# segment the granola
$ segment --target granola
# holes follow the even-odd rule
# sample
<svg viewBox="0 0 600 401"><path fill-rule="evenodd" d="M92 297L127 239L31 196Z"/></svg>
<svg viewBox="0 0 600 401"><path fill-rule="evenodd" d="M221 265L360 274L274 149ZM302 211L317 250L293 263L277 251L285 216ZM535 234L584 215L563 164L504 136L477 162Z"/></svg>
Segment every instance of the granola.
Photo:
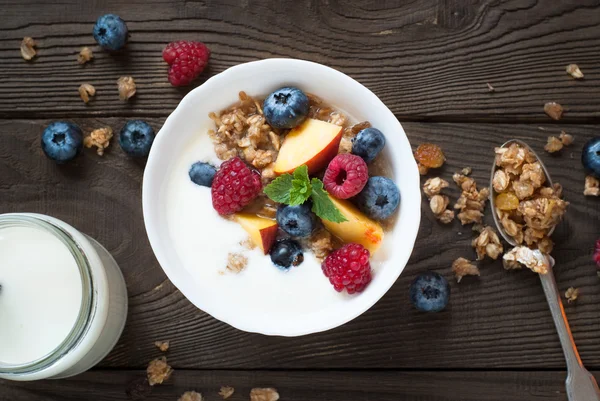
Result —
<svg viewBox="0 0 600 401"><path fill-rule="evenodd" d="M232 272L237 274L241 272L246 266L249 260L244 255L237 253L229 253L228 258L227 269Z"/></svg>
<svg viewBox="0 0 600 401"><path fill-rule="evenodd" d="M309 238L309 246L316 258L320 261L324 260L335 248L335 244L334 239L331 233L325 229L321 229L314 234Z"/></svg>
<svg viewBox="0 0 600 401"><path fill-rule="evenodd" d="M164 352L168 351L170 345L170 341L157 341L153 344L162 352Z"/></svg>
<svg viewBox="0 0 600 401"><path fill-rule="evenodd" d="M29 37L24 37L21 43L20 48L21 55L24 60L29 61L31 60L36 56L37 52L35 48L36 44L35 40L33 38Z"/></svg>
<svg viewBox="0 0 600 401"><path fill-rule="evenodd" d="M83 47L77 57L77 62L81 65L85 64L93 59L93 55L92 50L87 47Z"/></svg>
<svg viewBox="0 0 600 401"><path fill-rule="evenodd" d="M428 198L432 198L435 194L436 195L440 194L441 190L449 186L448 182L438 177L434 177L436 178L431 178L427 180L423 186L423 191Z"/></svg>
<svg viewBox="0 0 600 401"><path fill-rule="evenodd" d="M462 225L474 223L481 223L482 221L485 204L489 196L489 189L485 188L477 189L475 179L459 173L455 173L452 178L462 191L461 195L454 206L454 209L460 210L458 217Z"/></svg>
<svg viewBox="0 0 600 401"><path fill-rule="evenodd" d="M275 401L279 400L279 395L276 389L272 388L253 388L250 393L250 401Z"/></svg>
<svg viewBox="0 0 600 401"><path fill-rule="evenodd" d="M588 175L585 179L584 196L600 196L600 182L597 178L592 175Z"/></svg>
<svg viewBox="0 0 600 401"><path fill-rule="evenodd" d="M95 96L95 92L96 92L95 88L91 84L85 83L81 85L80 84L79 90L78 88L79 94L84 103L88 103L90 99L88 98L91 96Z"/></svg>
<svg viewBox="0 0 600 401"><path fill-rule="evenodd" d="M149 364L147 368L147 375L150 386L153 386L157 384L161 384L170 377L174 370L167 363L167 359L165 356L152 360Z"/></svg>
<svg viewBox="0 0 600 401"><path fill-rule="evenodd" d="M564 131L561 131L559 138L564 146L569 146L574 142L574 138L572 135L568 134Z"/></svg>
<svg viewBox="0 0 600 401"><path fill-rule="evenodd" d="M503 247L501 243L498 235L492 227L486 226L482 230L479 236L472 241L472 245L475 249L477 254L477 260L483 260L487 256L495 260L501 255L503 251Z"/></svg>
<svg viewBox="0 0 600 401"><path fill-rule="evenodd" d="M120 77L117 81L119 96L120 100L126 101L132 97L136 94L136 84L133 77Z"/></svg>
<svg viewBox="0 0 600 401"><path fill-rule="evenodd" d="M565 298L567 299L568 303L572 303L576 301L578 299L579 295L580 292L578 288L571 287L567 289L567 290L565 293Z"/></svg>
<svg viewBox="0 0 600 401"><path fill-rule="evenodd" d="M203 398L201 394L194 391L187 391L177 400L180 401L203 401L204 398Z"/></svg>
<svg viewBox="0 0 600 401"><path fill-rule="evenodd" d="M97 154L102 157L105 149L110 145L110 141L113 136L113 131L111 127L106 127L97 129L91 132L90 135L84 138L84 145L86 148L90 148L93 146L97 146Z"/></svg>
<svg viewBox="0 0 600 401"><path fill-rule="evenodd" d="M227 386L222 386L220 389L219 394L223 399L227 399L231 397L234 394L235 390L233 387Z"/></svg>
<svg viewBox="0 0 600 401"><path fill-rule="evenodd" d="M564 109L559 103L554 102L549 102L544 105L544 112L551 118L555 120L561 120Z"/></svg>
<svg viewBox="0 0 600 401"><path fill-rule="evenodd" d="M456 259L452 264L452 270L459 284L463 277L469 275L473 275L480 276L480 272L477 266L473 264L468 260L462 257Z"/></svg>
<svg viewBox="0 0 600 401"><path fill-rule="evenodd" d="M533 250L525 246L517 246L504 254L503 261L505 262L504 267L507 269L511 269L520 268L516 265L521 264L527 267L533 271L540 274L547 274L550 267L550 262L543 252L537 249Z"/></svg>
<svg viewBox="0 0 600 401"><path fill-rule="evenodd" d="M569 64L566 68L566 72L574 78L576 79L580 79L584 78L584 75L579 68L577 64Z"/></svg>
<svg viewBox="0 0 600 401"><path fill-rule="evenodd" d="M559 151L563 149L564 144L563 143L559 138L554 136L550 136L547 140L547 144L543 148L549 153L554 153Z"/></svg>

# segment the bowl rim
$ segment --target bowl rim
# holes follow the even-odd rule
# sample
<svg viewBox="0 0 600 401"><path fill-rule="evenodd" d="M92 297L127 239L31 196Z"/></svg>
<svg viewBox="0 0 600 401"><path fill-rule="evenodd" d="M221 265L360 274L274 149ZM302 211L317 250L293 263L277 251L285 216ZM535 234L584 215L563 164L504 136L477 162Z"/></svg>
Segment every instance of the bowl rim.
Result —
<svg viewBox="0 0 600 401"><path fill-rule="evenodd" d="M369 89L351 77L335 69L319 63L299 59L283 58L269 58L235 65L210 78L187 94L168 117L157 134L149 155L143 176L142 187L142 208L145 227L148 239L153 252L161 268L175 287L181 290L181 280L175 272L169 268L168 260L162 249L164 246L158 233L160 228L153 217L152 209L156 207L154 193L157 180L153 180L157 166L157 153L163 145L166 135L160 135L164 131L169 131L183 109L185 104L191 101L195 94L202 91L202 87L215 81L226 80L229 76L265 66L294 64L299 68L315 68L339 75L342 80L349 80L361 88L361 98L365 101L375 104L377 108L383 108L392 115L402 136L400 140L404 140L410 149L410 144L402 126L390 109ZM400 260L402 268L397 268L393 278L383 285L371 302L365 302L341 319L332 319L327 323L317 327L311 326L307 329L300 329L284 331L268 330L262 330L235 322L228 316L224 316L221 311L210 310L195 300L190 299L185 293L181 291L185 298L196 307L218 320L242 331L273 336L291 337L323 332L343 325L361 315L378 302L392 287L406 267L412 254L420 226L421 216L421 208L420 177L416 163L413 158L410 170L402 173L417 179L417 188L411 197L417 206L410 213L408 219L414 224L408 224L403 228L402 235L403 247L407 249L405 257Z"/></svg>

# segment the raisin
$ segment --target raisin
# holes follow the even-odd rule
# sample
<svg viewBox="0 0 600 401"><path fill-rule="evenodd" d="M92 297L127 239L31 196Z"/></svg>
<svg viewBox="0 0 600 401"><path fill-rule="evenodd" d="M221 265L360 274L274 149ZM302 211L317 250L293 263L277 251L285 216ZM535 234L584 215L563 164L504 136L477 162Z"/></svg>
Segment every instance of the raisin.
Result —
<svg viewBox="0 0 600 401"><path fill-rule="evenodd" d="M441 148L438 145L425 143L419 146L415 152L415 157L418 162L423 166L430 168L438 168L442 166L446 160Z"/></svg>
<svg viewBox="0 0 600 401"><path fill-rule="evenodd" d="M508 211L517 209L519 205L519 200L515 194L508 192L506 193L502 193L497 196L495 200L495 206L501 210Z"/></svg>

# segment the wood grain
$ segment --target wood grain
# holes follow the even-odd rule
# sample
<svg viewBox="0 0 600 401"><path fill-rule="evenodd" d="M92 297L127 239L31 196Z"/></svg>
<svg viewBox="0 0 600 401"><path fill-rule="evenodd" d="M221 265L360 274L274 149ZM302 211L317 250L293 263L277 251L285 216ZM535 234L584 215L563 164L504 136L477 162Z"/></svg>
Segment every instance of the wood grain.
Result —
<svg viewBox="0 0 600 401"><path fill-rule="evenodd" d="M235 64L271 57L288 57L306 59L329 65L352 76L374 91L401 120L451 121L550 122L541 109L547 101L558 101L566 107L564 122L600 122L600 38L597 34L600 24L600 5L597 0L563 1L522 0L483 0L479 1L435 0L383 2L376 0L336 0L270 1L207 0L187 1L155 0L114 0L87 2L65 0L58 6L31 0L23 1L4 0L0 36L0 117L12 118L93 116L167 116L189 89L172 89L167 80L167 67L161 57L162 48L170 41L184 39L205 41L212 50L210 66L197 84ZM95 45L91 32L95 18L106 12L119 13L128 23L132 35L126 51L112 54L102 51ZM126 104L118 99L116 79L131 74L138 84L138 94ZM38 42L39 57L27 64L19 55L19 43L24 36L33 36ZM77 88L84 81L96 86L97 96L87 106L79 99ZM90 65L78 66L76 56L82 46L92 46L96 59ZM575 81L565 73L565 65L578 62L585 75L584 81ZM495 93L488 93L487 81L497 89Z"/></svg>
<svg viewBox="0 0 600 401"><path fill-rule="evenodd" d="M450 264L459 256L476 257L470 245L472 235L470 227L461 227L457 221L447 227L437 224L423 200L423 217L416 246L409 264L396 284L373 308L347 325L324 333L297 338L278 338L244 333L219 322L191 305L167 279L157 263L146 238L141 209L141 186L143 165L126 157L117 144L110 147L103 158L88 150L72 164L57 166L42 155L38 139L48 120L0 120L0 213L23 211L46 213L65 220L103 243L115 257L124 272L130 296L130 314L124 334L118 345L101 366L113 368L144 368L149 360L159 355L153 344L155 340L171 340L170 361L175 368L232 369L288 369L442 368L446 369L535 368L565 368L562 353L538 278L528 271L505 272L498 262L482 262L482 278L466 278L458 286L451 275ZM565 306L584 361L589 367L600 368L600 313L600 284L590 257L600 226L600 205L597 198L582 197L584 174L579 157L584 142L599 132L598 125L561 126L575 136L575 143L559 155L551 156L541 151L547 136L560 132L556 125L405 123L404 127L414 147L425 141L437 142L445 150L448 162L437 174L449 180L454 171L470 165L480 185L487 185L493 147L510 138L522 138L540 152L554 179L565 185L565 196L571 203L566 220L556 231L557 281L562 292L571 286L580 287L582 294L576 304ZM417 274L427 269L438 271L450 279L453 293L449 309L439 314L417 313L408 302L407 288ZM118 131L124 123L124 118L73 119L87 132L100 126L110 126ZM447 191L453 202L458 197L458 190L453 186ZM147 119L157 130L164 119Z"/></svg>
<svg viewBox="0 0 600 401"><path fill-rule="evenodd" d="M197 371L181 370L175 371L171 379L164 384L150 388L144 381L145 372L128 370L112 371L95 370L71 379L25 383L0 381L0 401L78 401L85 400L102 401L125 400L173 401L186 391L196 391L202 393L206 401L222 400L218 394L220 387L226 385L234 387L236 391L229 401L249 400L249 391L255 387L275 387L283 400L290 401L469 401L563 401L567 399L564 386L566 372L470 372L392 372L370 371ZM600 379L600 372L594 372L596 377Z"/></svg>

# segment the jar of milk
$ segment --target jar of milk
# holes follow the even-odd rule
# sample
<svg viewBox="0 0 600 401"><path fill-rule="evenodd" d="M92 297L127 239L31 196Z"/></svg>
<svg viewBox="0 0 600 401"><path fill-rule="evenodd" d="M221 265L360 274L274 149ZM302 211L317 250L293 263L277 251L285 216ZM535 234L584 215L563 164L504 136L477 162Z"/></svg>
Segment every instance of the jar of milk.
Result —
<svg viewBox="0 0 600 401"><path fill-rule="evenodd" d="M112 256L97 242L64 222L45 215L23 213L0 215L0 378L25 381L52 378L64 378L84 372L96 364L108 354L120 337L126 320L127 310L127 293L122 273Z"/></svg>

